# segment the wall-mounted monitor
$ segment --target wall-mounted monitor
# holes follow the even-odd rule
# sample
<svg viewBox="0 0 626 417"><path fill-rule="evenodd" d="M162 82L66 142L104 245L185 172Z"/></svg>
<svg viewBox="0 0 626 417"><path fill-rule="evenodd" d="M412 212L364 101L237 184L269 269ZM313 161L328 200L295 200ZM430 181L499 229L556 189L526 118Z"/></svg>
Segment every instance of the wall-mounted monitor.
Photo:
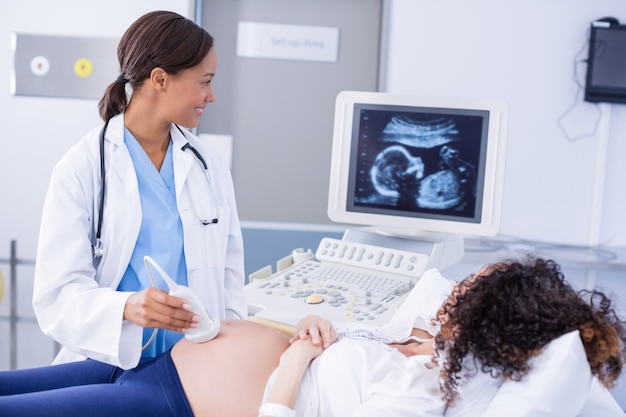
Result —
<svg viewBox="0 0 626 417"><path fill-rule="evenodd" d="M626 25L622 25L614 18L605 18L592 22L591 26L588 52L587 71L585 90L585 100L591 102L626 103Z"/></svg>
<svg viewBox="0 0 626 417"><path fill-rule="evenodd" d="M385 234L411 236L417 236L431 232L451 234L484 236L495 235L499 229L503 184L508 107L503 101L492 99L425 97L372 92L344 91L337 96L332 151L328 214L331 221L374 227Z"/></svg>

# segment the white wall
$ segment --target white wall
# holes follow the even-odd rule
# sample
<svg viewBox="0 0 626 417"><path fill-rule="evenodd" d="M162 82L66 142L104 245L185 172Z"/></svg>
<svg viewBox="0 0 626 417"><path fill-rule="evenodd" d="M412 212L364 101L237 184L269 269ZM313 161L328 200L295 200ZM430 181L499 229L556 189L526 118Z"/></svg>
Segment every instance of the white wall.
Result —
<svg viewBox="0 0 626 417"><path fill-rule="evenodd" d="M575 61L587 59L586 42L591 21L609 15L626 23L626 11L623 0L600 0L590 1L550 0L503 1L493 0L390 0L387 60L384 69L384 90L389 92L425 95L492 97L504 99L510 106L509 137L501 234L550 242L585 245L601 243L619 246L626 246L626 188L623 183L626 173L626 105L593 105L582 100L582 92L573 80ZM576 65L579 80L584 84L586 65L581 62ZM596 133L580 138L576 137L592 133L597 120L599 124ZM566 135L559 127L560 118Z"/></svg>
<svg viewBox="0 0 626 417"><path fill-rule="evenodd" d="M0 137L0 260L9 258L10 240L17 239L18 255L21 259L34 259L42 205L52 167L65 151L88 131L101 123L98 113L96 100L43 98L10 96L9 82L12 65L11 36L13 32L48 35L119 37L132 22L147 11L161 9L173 10L187 16L192 16L193 2L189 0L117 0L95 1L67 0L22 0L2 2L0 6L0 77L0 122L2 126ZM33 316L30 300L32 292L32 267L20 267L18 289L18 314L27 318L18 328L19 346L18 365L22 367L49 363L52 358L52 343L40 334L35 323L27 319ZM9 367L8 326L6 320L0 320L0 370ZM8 315L7 292L0 304L0 318ZM9 277L8 265L0 263L6 281Z"/></svg>

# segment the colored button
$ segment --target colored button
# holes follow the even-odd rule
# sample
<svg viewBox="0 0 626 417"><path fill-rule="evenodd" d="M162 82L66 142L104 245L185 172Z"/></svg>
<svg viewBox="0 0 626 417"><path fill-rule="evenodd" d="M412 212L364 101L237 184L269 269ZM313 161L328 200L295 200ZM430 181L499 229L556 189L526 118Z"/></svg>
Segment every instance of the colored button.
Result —
<svg viewBox="0 0 626 417"><path fill-rule="evenodd" d="M318 304L323 302L324 300L325 299L321 296L316 294L315 294L308 296L305 300L305 302L308 304Z"/></svg>
<svg viewBox="0 0 626 417"><path fill-rule="evenodd" d="M82 78L88 77L93 71L93 65L91 61L85 58L80 58L75 62L74 67L75 74Z"/></svg>
<svg viewBox="0 0 626 417"><path fill-rule="evenodd" d="M33 73L38 76L43 76L47 74L50 68L50 62L46 57L42 56L36 56L31 60L30 64L30 68Z"/></svg>

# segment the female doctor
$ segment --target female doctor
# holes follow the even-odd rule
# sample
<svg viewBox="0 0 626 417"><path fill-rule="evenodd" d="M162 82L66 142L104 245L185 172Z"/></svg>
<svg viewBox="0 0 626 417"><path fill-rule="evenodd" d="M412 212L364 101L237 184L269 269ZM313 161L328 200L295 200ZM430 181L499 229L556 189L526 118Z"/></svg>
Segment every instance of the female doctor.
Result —
<svg viewBox="0 0 626 417"><path fill-rule="evenodd" d="M154 357L167 350L189 330L198 326L199 317L191 312L186 301L168 294L166 285L157 276L155 289L144 265L144 256L149 254L176 282L190 287L213 319L241 318L247 315L244 293L243 246L230 171L212 156L208 146L183 128L195 128L207 104L216 100L211 85L216 71L217 57L211 35L190 20L172 12L155 11L141 17L131 25L121 39L118 48L120 75L108 88L99 104L100 114L106 124L93 130L67 152L54 168L44 206L36 261L33 306L42 331L64 346L54 363L67 362L90 358L126 369L136 366L142 358Z"/></svg>

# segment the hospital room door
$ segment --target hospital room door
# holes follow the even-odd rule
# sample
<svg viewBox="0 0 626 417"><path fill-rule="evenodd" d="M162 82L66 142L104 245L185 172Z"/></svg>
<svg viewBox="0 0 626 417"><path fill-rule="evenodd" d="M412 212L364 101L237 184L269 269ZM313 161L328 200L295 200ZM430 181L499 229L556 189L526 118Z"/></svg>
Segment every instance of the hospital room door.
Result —
<svg viewBox="0 0 626 417"><path fill-rule="evenodd" d="M217 100L207 108L198 128L198 133L233 135L232 168L240 216L243 221L283 222L330 224L326 212L335 96L342 90L376 91L378 87L383 0L204 0L202 4L201 23L214 37L219 60L217 73L213 85Z"/></svg>

